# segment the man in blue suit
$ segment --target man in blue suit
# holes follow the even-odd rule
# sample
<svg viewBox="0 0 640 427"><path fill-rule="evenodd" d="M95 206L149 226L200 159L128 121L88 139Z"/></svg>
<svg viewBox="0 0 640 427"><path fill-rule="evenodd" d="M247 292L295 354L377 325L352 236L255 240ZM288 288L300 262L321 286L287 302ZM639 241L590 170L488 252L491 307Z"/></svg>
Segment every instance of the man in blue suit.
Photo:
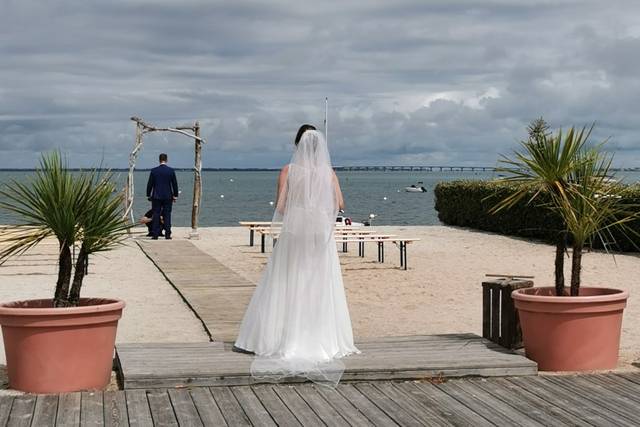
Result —
<svg viewBox="0 0 640 427"><path fill-rule="evenodd" d="M175 171L166 164L168 159L167 154L163 153L159 155L160 165L152 169L149 176L146 193L148 198L152 203L152 209L153 213L152 222L152 239L157 240L162 228L160 219L161 215L164 223L165 239L171 239L171 215L172 205L176 200L179 194L177 181Z"/></svg>

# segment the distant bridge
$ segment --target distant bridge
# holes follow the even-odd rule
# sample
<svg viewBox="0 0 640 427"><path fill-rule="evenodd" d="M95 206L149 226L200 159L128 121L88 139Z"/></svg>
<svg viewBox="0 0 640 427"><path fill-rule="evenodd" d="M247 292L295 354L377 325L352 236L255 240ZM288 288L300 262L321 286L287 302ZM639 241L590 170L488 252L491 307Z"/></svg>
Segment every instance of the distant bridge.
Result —
<svg viewBox="0 0 640 427"><path fill-rule="evenodd" d="M491 172L496 170L496 167L482 166L432 166L426 165L428 166L336 166L335 169L339 171L441 171L439 172L446 171L489 171Z"/></svg>

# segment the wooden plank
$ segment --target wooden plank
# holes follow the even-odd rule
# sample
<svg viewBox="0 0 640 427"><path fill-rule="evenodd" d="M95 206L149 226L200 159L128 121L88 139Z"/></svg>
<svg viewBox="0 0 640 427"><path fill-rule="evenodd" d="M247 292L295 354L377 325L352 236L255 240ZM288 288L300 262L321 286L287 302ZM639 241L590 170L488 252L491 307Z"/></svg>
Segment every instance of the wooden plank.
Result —
<svg viewBox="0 0 640 427"><path fill-rule="evenodd" d="M182 427L198 427L203 426L202 420L201 420L197 410L188 389L169 389L168 392L175 414L178 424Z"/></svg>
<svg viewBox="0 0 640 427"><path fill-rule="evenodd" d="M482 336L485 338L491 338L491 291L489 283L483 283L482 286Z"/></svg>
<svg viewBox="0 0 640 427"><path fill-rule="evenodd" d="M366 397L352 385L343 383L338 385L336 389L340 394L354 406L373 424L377 426L393 426L398 424L393 420L383 411Z"/></svg>
<svg viewBox="0 0 640 427"><path fill-rule="evenodd" d="M395 421L401 425L405 426L417 426L421 425L418 419L406 411L398 404L386 396L371 384L367 383L357 383L355 386L357 390L377 406L381 409Z"/></svg>
<svg viewBox="0 0 640 427"><path fill-rule="evenodd" d="M403 355L417 355L422 352L427 352L438 354L447 352L455 354L462 350L471 353L482 354L488 357L498 356L513 359L521 359L523 358L512 351L501 347L494 343L481 341L467 340L459 342L439 342L435 343L410 341L411 342L369 342L356 344L363 352L363 354L349 356L348 360L356 360L369 358L386 357L390 354ZM236 359L246 358L246 356L226 351L223 342L203 342L199 343L180 343L164 344L152 343L130 344L120 344L116 346L119 358L123 361L136 360L144 361L151 358L155 355L157 359L164 359L168 357L183 357L187 353L207 358L211 355L222 355Z"/></svg>
<svg viewBox="0 0 640 427"><path fill-rule="evenodd" d="M323 426L324 424L317 415L296 392L293 386L287 385L272 386L274 390L286 406L303 426Z"/></svg>
<svg viewBox="0 0 640 427"><path fill-rule="evenodd" d="M477 340L488 341L473 333L453 333L451 334L416 335L391 336L359 338L356 342L358 344L370 342L393 342L416 341L422 342L427 341L454 341Z"/></svg>
<svg viewBox="0 0 640 427"><path fill-rule="evenodd" d="M362 354L350 356L344 359L348 370L350 364L354 368L368 364L378 364L387 360L393 360L412 359L412 366L422 367L421 366L429 367L439 363L446 362L443 367L470 366L474 366L464 362L470 358L481 362L486 361L495 361L511 363L520 366L535 366L535 363L519 355L508 351L503 352L484 347L474 347L470 345L465 348L454 347L449 349L445 348L440 349L434 348L394 350L377 349L373 350L365 349ZM147 372L152 364L169 365L186 357L195 363L199 363L204 367L212 358L216 360L215 364L222 362L234 363L239 366L244 366L251 361L252 356L234 352L193 348L191 349L177 349L173 351L151 350L137 350L126 352L119 350L119 359L123 365L129 363L147 367ZM190 366L175 366L183 372L193 372ZM407 366L399 365L398 368L407 368Z"/></svg>
<svg viewBox="0 0 640 427"><path fill-rule="evenodd" d="M318 393L317 388L321 387L328 388L325 386L319 386L315 387L310 384L302 384L295 387L296 391L302 398L324 423L330 426L349 426L349 423Z"/></svg>
<svg viewBox="0 0 640 427"><path fill-rule="evenodd" d="M126 396L126 401L129 425L134 427L143 426L148 426L153 424L151 413L147 396L146 390L127 390L125 394Z"/></svg>
<svg viewBox="0 0 640 427"><path fill-rule="evenodd" d="M7 422L7 427L26 427L30 426L32 421L36 402L36 396L32 395L23 395L14 397L10 415Z"/></svg>
<svg viewBox="0 0 640 427"><path fill-rule="evenodd" d="M616 424L621 419L618 417L611 419L605 417L590 404L583 399L578 398L567 392L563 389L544 379L536 377L529 377L526 382L522 382L519 378L509 378L508 380L526 390L536 394L539 397L551 403L556 406L559 406L581 419L586 421L591 424L600 425L607 425ZM622 424L617 425L628 425L626 420L622 418Z"/></svg>
<svg viewBox="0 0 640 427"><path fill-rule="evenodd" d="M167 427L179 426L169 397L166 390L159 391L147 391L147 397L154 426Z"/></svg>
<svg viewBox="0 0 640 427"><path fill-rule="evenodd" d="M448 356L458 354L462 350L469 354L483 355L487 357L496 357L509 359L522 360L530 364L534 363L527 360L510 350L502 348L496 344L490 343L468 341L463 343L416 343L412 342L402 343L373 343L357 344L363 353L350 356L344 360L354 361L377 358L389 358L389 355L399 356L416 356L420 353L428 352L435 355L449 352ZM245 356L225 350L223 344L219 342L215 343L201 342L203 343L179 343L165 346L152 343L139 345L119 344L117 348L119 358L124 361L131 360L147 360L155 355L156 359L163 360L169 357L183 357L187 353L206 358L212 355L224 355L230 358L237 359Z"/></svg>
<svg viewBox="0 0 640 427"><path fill-rule="evenodd" d="M578 377L578 384L591 389L594 393L599 393L599 397L607 399L607 401L619 403L622 408L631 409L631 413L634 414L634 418L640 419L640 384L635 390L626 391L623 389L617 387L617 384L620 380L614 382L600 381L603 376L599 375L583 375Z"/></svg>
<svg viewBox="0 0 640 427"><path fill-rule="evenodd" d="M476 376L490 377L495 376L532 376L536 372L529 367L504 367L494 368L486 367L455 369L424 369L396 371L390 371L384 368L376 370L366 370L359 372L352 372L346 371L341 381L402 380L420 380L436 378ZM258 383L248 373L242 374L221 374L217 375L189 376L177 378L168 378L164 377L150 378L139 377L125 381L125 389L156 388L166 388L190 386L194 387L203 386L227 386L246 385ZM286 381L293 383L305 381L300 379L291 378Z"/></svg>
<svg viewBox="0 0 640 427"><path fill-rule="evenodd" d="M568 406L570 403L564 400L556 398L550 398L547 392L543 389L529 381L525 382L516 381L512 381L508 378L504 378L495 380L500 384L504 383L504 385L510 392L548 414L552 417L556 419L559 425L563 423L567 425L576 426L587 426L594 425L589 423L581 416L579 412L574 411Z"/></svg>
<svg viewBox="0 0 640 427"><path fill-rule="evenodd" d="M328 387L317 387L316 389L325 399L351 426L358 427L368 427L373 425L357 408L336 390Z"/></svg>
<svg viewBox="0 0 640 427"><path fill-rule="evenodd" d="M231 391L228 387L216 387L210 389L211 392L218 406L228 425L232 426L247 425L251 423Z"/></svg>
<svg viewBox="0 0 640 427"><path fill-rule="evenodd" d="M56 423L56 416L58 408L58 395L37 395L31 425L36 426L54 426Z"/></svg>
<svg viewBox="0 0 640 427"><path fill-rule="evenodd" d="M14 396L6 395L0 395L0 426L5 426L9 417L14 398Z"/></svg>
<svg viewBox="0 0 640 427"><path fill-rule="evenodd" d="M640 386L633 383L630 383L624 379L614 375L589 375L585 376L587 380L604 386L609 389L614 391L618 394L623 395L640 405Z"/></svg>
<svg viewBox="0 0 640 427"><path fill-rule="evenodd" d="M516 332L515 307L510 293L512 289L511 286L506 286L501 288L501 327L499 344L507 348L513 348L517 341Z"/></svg>
<svg viewBox="0 0 640 427"><path fill-rule="evenodd" d="M282 401L270 385L258 385L252 387L253 392L260 400L262 404L269 413L274 421L279 425L286 426L299 426L301 425L296 418Z"/></svg>
<svg viewBox="0 0 640 427"><path fill-rule="evenodd" d="M615 394L604 387L585 381L578 376L573 376L569 377L563 376L548 376L548 381L558 385L576 396L580 396L587 401L598 407L602 413L609 416L613 419L615 416L609 415L614 413L618 416L626 418L630 424L640 419L640 411L635 403Z"/></svg>
<svg viewBox="0 0 640 427"><path fill-rule="evenodd" d="M544 425L531 419L524 413L519 412L493 395L489 393L475 384L464 380L453 380L438 385L438 388L453 397L478 414L494 424L501 425L517 425L535 427Z"/></svg>
<svg viewBox="0 0 640 427"><path fill-rule="evenodd" d="M81 392L75 392L73 393L66 393L59 396L58 408L57 412L56 423L57 426L77 426L80 422L80 414Z"/></svg>
<svg viewBox="0 0 640 427"><path fill-rule="evenodd" d="M202 322L208 334L216 340L235 339L244 312L255 287L253 283L227 267L215 258L205 253L188 241L177 241L170 245L164 245L160 248L147 242L138 242L140 247L180 294L187 304Z"/></svg>
<svg viewBox="0 0 640 427"><path fill-rule="evenodd" d="M85 427L96 426L102 426L105 424L104 415L104 411L103 392L96 391L94 392L83 392L81 395L81 409L80 414L81 426Z"/></svg>
<svg viewBox="0 0 640 427"><path fill-rule="evenodd" d="M220 351L224 350L224 344L221 342L188 342L184 343L127 343L117 344L116 348L124 353L133 350L137 350L131 354L135 355L140 351L145 351L151 354L158 350L166 352L178 350L191 349L198 350L203 348L212 351L218 350Z"/></svg>
<svg viewBox="0 0 640 427"><path fill-rule="evenodd" d="M478 375L485 376L508 375L533 375L537 373L536 364L522 356L476 336L463 335L456 337L425 337L421 339L405 337L397 341L386 340L358 344L364 353L344 358L346 369L343 376L344 380L422 379L437 376L459 376ZM180 343L168 345L149 344L148 348L142 345L117 345L118 363L122 369L124 388L159 388L179 386L245 385L250 383L250 368L252 356L229 351L222 343L189 343L181 347ZM216 320L218 325L230 324L222 320ZM240 322L232 321L235 328Z"/></svg>
<svg viewBox="0 0 640 427"><path fill-rule="evenodd" d="M127 409L125 392L111 391L107 391L103 393L104 420L105 426L110 426L114 427L121 426L128 426L129 424Z"/></svg>
<svg viewBox="0 0 640 427"><path fill-rule="evenodd" d="M396 386L424 405L429 406L439 413L439 415L451 423L455 425L465 426L469 425L480 426L492 426L494 425L481 417L461 403L439 389L438 386L430 383L403 383Z"/></svg>
<svg viewBox="0 0 640 427"><path fill-rule="evenodd" d="M227 424L220 410L209 389L205 388L193 388L189 392L202 422L206 426L226 426Z"/></svg>
<svg viewBox="0 0 640 427"><path fill-rule="evenodd" d="M232 387L231 390L240 405L249 419L252 425L259 426L277 426L274 421L250 387Z"/></svg>
<svg viewBox="0 0 640 427"><path fill-rule="evenodd" d="M417 401L396 386L391 382L376 382L374 385L385 395L392 400L406 411L416 418L426 423L431 426L447 426L451 424L443 417L431 408Z"/></svg>
<svg viewBox="0 0 640 427"><path fill-rule="evenodd" d="M588 426L589 424L568 413L531 393L502 379L488 379L467 380L473 384L485 390L517 410L525 414L530 418L544 425L571 426Z"/></svg>
<svg viewBox="0 0 640 427"><path fill-rule="evenodd" d="M617 373L616 375L626 380L635 384L640 385L640 375L636 374L622 373Z"/></svg>
<svg viewBox="0 0 640 427"><path fill-rule="evenodd" d="M500 324L501 320L500 316L501 312L500 305L501 300L500 297L500 293L496 287L491 288L491 339L496 342L500 340Z"/></svg>

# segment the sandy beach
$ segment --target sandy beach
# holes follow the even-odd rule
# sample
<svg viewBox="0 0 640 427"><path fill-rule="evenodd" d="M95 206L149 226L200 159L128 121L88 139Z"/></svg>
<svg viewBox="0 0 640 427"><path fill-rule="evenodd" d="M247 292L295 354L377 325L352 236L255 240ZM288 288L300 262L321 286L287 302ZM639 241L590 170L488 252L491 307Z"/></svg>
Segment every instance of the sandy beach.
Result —
<svg viewBox="0 0 640 427"><path fill-rule="evenodd" d="M381 336L472 332L481 335L482 315L481 284L487 274L514 274L535 276L535 286L553 286L553 266L555 248L549 245L494 234L442 226L418 226L396 227L375 226L380 232L422 239L408 246L408 271L400 270L398 249L392 245L387 245L384 264L377 263L375 243L367 246L365 259L359 258L354 244L347 254L340 253L344 280L354 331L356 338ZM614 257L605 253L593 252L583 255L583 285L588 286L607 286L630 290L630 296L623 323L619 367L627 369L635 369L629 364L640 361L640 330L637 326L640 319L640 260L638 254L618 255ZM261 254L259 246L248 247L248 229L233 227L201 229L202 239L194 242L200 248L254 282L258 281L269 254Z"/></svg>
<svg viewBox="0 0 640 427"><path fill-rule="evenodd" d="M377 336L470 332L481 334L481 283L486 273L532 275L537 286L553 284L553 246L481 232L441 226L375 227L381 232L422 239L408 247L408 271L400 270L398 249L388 243L384 265L377 262L375 245L369 244L365 259L358 257L356 247L352 244L350 252L340 255L346 290L356 339ZM173 342L206 341L208 337L200 323L173 288L134 242L130 241L122 248L92 257L82 296L109 296L123 298L128 303L118 331L117 342ZM631 294L623 325L620 365L622 369L635 369L630 363L640 362L640 331L637 327L640 316L640 264L638 254L613 256L603 253L586 253L583 262L583 285L610 286L629 290ZM47 298L52 295L56 276L55 245L52 241L39 247L27 254L0 267L0 300L6 301L30 298ZM200 228L201 239L191 241L198 247L254 283L258 281L269 254L260 254L260 246L248 247L248 230L240 227ZM173 237L180 240L187 235L188 228L176 228ZM0 363L4 363L4 351L0 351ZM161 240L158 244L172 244Z"/></svg>

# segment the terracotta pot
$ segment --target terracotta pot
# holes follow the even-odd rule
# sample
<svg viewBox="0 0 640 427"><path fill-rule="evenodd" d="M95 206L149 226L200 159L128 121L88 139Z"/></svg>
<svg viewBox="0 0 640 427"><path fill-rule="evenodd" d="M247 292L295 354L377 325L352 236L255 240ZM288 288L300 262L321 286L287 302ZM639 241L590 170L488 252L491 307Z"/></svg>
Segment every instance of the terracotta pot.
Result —
<svg viewBox="0 0 640 427"><path fill-rule="evenodd" d="M535 287L517 290L512 293L521 323L526 356L538 363L539 371L576 371L613 369L617 366L623 312L629 293L618 289L581 287L579 296L555 296L555 287Z"/></svg>
<svg viewBox="0 0 640 427"><path fill-rule="evenodd" d="M42 300L29 300L0 304L0 320L4 341L9 382L10 388L33 393L55 393L85 390L96 390L105 388L110 381L117 324L125 305L123 301L112 299L88 299L82 298L79 307L61 308L52 308L52 299Z"/></svg>

